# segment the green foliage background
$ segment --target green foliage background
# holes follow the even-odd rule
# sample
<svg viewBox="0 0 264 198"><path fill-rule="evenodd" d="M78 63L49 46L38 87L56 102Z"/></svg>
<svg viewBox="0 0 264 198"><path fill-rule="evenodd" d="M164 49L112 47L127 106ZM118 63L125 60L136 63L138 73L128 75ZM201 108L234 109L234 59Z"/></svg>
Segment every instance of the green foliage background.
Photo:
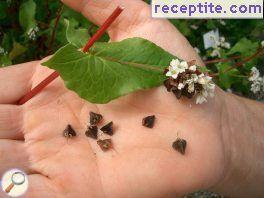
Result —
<svg viewBox="0 0 264 198"><path fill-rule="evenodd" d="M66 38L66 32L67 24L69 21L73 30L83 32L83 35L87 34L87 38L95 32L98 28L78 13L65 6L62 7L61 2L57 0L0 0L0 67L40 59L48 55L53 53L68 42ZM185 35L193 46L199 48L201 57L207 60L217 59L209 56L213 49L205 50L203 46L203 34L211 30L218 28L221 35L225 37L227 41L231 44L231 49L221 49L221 58L227 58L238 54L241 58L237 60L238 62L255 53L260 46L260 42L264 39L264 20L225 20L223 26L223 21L219 20L176 20L169 20ZM247 78L252 67L257 66L263 72L261 67L264 63L263 55L247 62L243 66L226 73L222 72L235 64L235 60L223 63L211 64L207 65L212 71L220 74L216 79L217 84L224 89L231 89L235 92L246 96L250 96L250 85ZM57 17L61 8L62 8L61 16L56 29L54 39L52 37ZM104 41L108 41L108 36L106 35L100 40ZM197 29L192 28L197 26Z"/></svg>

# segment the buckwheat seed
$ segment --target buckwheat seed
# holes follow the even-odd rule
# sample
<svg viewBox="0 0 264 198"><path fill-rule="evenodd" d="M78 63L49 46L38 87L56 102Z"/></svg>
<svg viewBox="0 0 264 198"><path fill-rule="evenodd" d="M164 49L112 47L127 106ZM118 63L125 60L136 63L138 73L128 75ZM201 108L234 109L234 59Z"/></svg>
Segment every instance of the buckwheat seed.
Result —
<svg viewBox="0 0 264 198"><path fill-rule="evenodd" d="M97 139L98 133L97 135L98 131L98 127L96 126L89 126L86 131L85 134L86 136L94 139Z"/></svg>
<svg viewBox="0 0 264 198"><path fill-rule="evenodd" d="M106 139L102 140L98 140L97 143L103 151L106 151L112 148L112 143L111 139Z"/></svg>
<svg viewBox="0 0 264 198"><path fill-rule="evenodd" d="M111 136L113 135L113 122L112 121L110 122L101 128L100 130L107 134Z"/></svg>
<svg viewBox="0 0 264 198"><path fill-rule="evenodd" d="M153 128L155 120L155 115L151 115L153 116L148 116L144 118L143 117L142 124L142 125L149 128Z"/></svg>
<svg viewBox="0 0 264 198"><path fill-rule="evenodd" d="M69 123L66 128L63 132L63 136L67 138L71 138L76 136L77 135L75 131Z"/></svg>
<svg viewBox="0 0 264 198"><path fill-rule="evenodd" d="M101 114L93 113L95 112L91 112L89 113L90 117L90 124L92 125L96 125L102 120L103 116Z"/></svg>
<svg viewBox="0 0 264 198"><path fill-rule="evenodd" d="M179 152L183 155L185 154L185 151L187 144L186 140L179 138L177 138L175 142L174 141L172 145L173 149L174 149Z"/></svg>

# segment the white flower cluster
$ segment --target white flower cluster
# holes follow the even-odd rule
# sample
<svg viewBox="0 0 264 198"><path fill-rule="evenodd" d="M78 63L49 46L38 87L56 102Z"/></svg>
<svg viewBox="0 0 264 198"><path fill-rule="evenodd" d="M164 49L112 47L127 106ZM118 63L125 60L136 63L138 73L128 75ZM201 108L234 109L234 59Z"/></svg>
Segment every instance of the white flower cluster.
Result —
<svg viewBox="0 0 264 198"><path fill-rule="evenodd" d="M224 26L226 26L226 22L222 19L219 19L219 23Z"/></svg>
<svg viewBox="0 0 264 198"><path fill-rule="evenodd" d="M170 78L168 81L169 81L169 86L168 84L167 89L179 89L174 91L178 92L178 91L185 93L185 95L190 96L196 96L196 104L201 104L208 101L207 100L208 96L210 97L214 97L215 88L215 84L213 82L211 77L199 72L196 65L194 64L189 64L185 61L180 61L179 59L175 59L171 61L169 68L166 74L166 76Z"/></svg>
<svg viewBox="0 0 264 198"><path fill-rule="evenodd" d="M261 43L261 46L264 47L264 39Z"/></svg>
<svg viewBox="0 0 264 198"><path fill-rule="evenodd" d="M174 79L178 79L177 78L180 73L186 72L184 71L189 67L187 62L186 61L182 61L182 62L178 59L173 59L170 64L169 69L169 70L166 74L166 76L171 77Z"/></svg>
<svg viewBox="0 0 264 198"><path fill-rule="evenodd" d="M196 97L196 104L201 104L208 101L207 100L208 96L210 97L214 97L215 93L215 85L212 80L212 77L202 74L201 73L198 77L198 83L202 85L203 89L200 91L198 93Z"/></svg>
<svg viewBox="0 0 264 198"><path fill-rule="evenodd" d="M0 45L0 54L4 54L5 52L4 47L3 49Z"/></svg>
<svg viewBox="0 0 264 198"><path fill-rule="evenodd" d="M39 30L38 26L37 26L33 28L30 28L28 32L27 33L28 36L30 40L34 40L32 41L36 40L37 36L36 34Z"/></svg>
<svg viewBox="0 0 264 198"><path fill-rule="evenodd" d="M230 49L231 46L229 42L226 42L225 37L220 37L220 38L218 41L215 36L211 35L211 39L212 39L214 43L213 50L210 55L212 57L219 57L219 58L221 57L221 53L220 52L221 48Z"/></svg>
<svg viewBox="0 0 264 198"><path fill-rule="evenodd" d="M194 30L197 30L199 27L198 26L193 24L194 25L190 25L190 28Z"/></svg>
<svg viewBox="0 0 264 198"><path fill-rule="evenodd" d="M264 77L261 77L260 74L259 70L255 67L254 66L251 70L251 75L250 73L249 81L253 82L252 83L251 86L251 90L254 94L261 93L261 92L264 93Z"/></svg>

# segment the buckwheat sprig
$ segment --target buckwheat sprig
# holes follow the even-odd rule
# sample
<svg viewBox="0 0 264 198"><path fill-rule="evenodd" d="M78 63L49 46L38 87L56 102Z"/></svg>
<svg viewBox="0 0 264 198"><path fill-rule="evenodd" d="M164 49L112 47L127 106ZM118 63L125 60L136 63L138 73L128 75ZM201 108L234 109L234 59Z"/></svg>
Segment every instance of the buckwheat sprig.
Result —
<svg viewBox="0 0 264 198"><path fill-rule="evenodd" d="M170 64L170 66L166 69L164 73L168 78L164 82L165 86L169 92L173 92L178 99L184 96L190 99L196 96L196 104L201 104L207 101L208 97L214 97L215 85L212 80L212 77L200 72L194 61L189 62L183 61L178 60L180 59L173 59Z"/></svg>

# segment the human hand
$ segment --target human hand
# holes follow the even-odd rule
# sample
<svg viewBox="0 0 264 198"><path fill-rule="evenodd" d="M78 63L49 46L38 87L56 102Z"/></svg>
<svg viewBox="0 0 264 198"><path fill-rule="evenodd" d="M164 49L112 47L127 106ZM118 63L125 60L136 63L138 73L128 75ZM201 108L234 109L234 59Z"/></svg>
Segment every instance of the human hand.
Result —
<svg viewBox="0 0 264 198"><path fill-rule="evenodd" d="M137 92L121 98L105 105L99 105L91 104L81 99L74 93L66 89L61 79L56 80L23 106L11 105L15 102L52 72L38 61L5 68L0 70L0 137L2 154L1 163L1 172L12 167L19 167L25 169L29 174L30 187L26 197L163 197L173 197L197 190L213 187L221 181L225 172L228 146L224 144L221 126L221 114L225 95L221 90L217 90L217 96L206 104L197 106L188 100L178 100L162 87L150 90ZM82 13L91 20L99 25L107 18L117 5L123 5L126 9L108 31L112 42L131 37L143 37L155 43L178 57L188 61L195 59L199 65L203 64L200 59L184 37L166 20L155 20L150 17L150 9L145 3L139 0L130 1L120 0L102 0L98 1L72 0L63 0L72 8ZM100 112L104 117L104 122L113 121L116 127L113 138L114 150L103 152L94 140L87 138L84 134L87 127L89 111ZM178 131L180 137L187 140L187 148L184 156L172 149L172 142L176 140ZM156 114L157 120L153 129L148 129L141 126L142 117ZM67 124L71 124L78 133L78 137L67 140L61 135Z"/></svg>

